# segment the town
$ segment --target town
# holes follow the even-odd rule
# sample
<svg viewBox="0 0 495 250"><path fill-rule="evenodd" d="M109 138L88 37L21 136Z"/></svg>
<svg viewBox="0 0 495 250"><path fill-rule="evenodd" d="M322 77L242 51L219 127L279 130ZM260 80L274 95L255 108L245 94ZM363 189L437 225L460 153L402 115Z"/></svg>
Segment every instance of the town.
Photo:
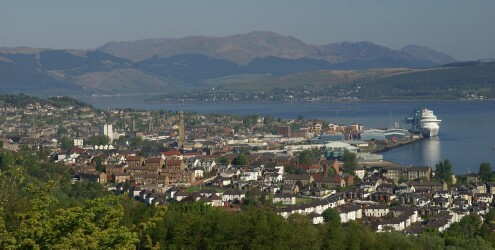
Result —
<svg viewBox="0 0 495 250"><path fill-rule="evenodd" d="M404 166L399 163L387 161L378 151L422 139L403 129L367 129L361 124L342 125L320 120L306 120L302 117L292 120L284 120L266 116L205 115L179 112L127 110L99 110L70 98L39 99L23 95L3 96L0 112L0 125L3 154L25 150L45 153L44 161L63 166L73 174L72 182L91 182L101 184L101 189L123 195L151 206L164 206L184 202L199 202L228 211L241 211L248 205L268 207L286 219L293 214L306 215L314 225L327 222L326 211L331 209L338 213L341 223L355 221L377 232L402 232L409 235L418 235L421 231L434 229L442 232L468 214L485 215L489 212L495 190L495 185L490 175L490 166L484 165L485 173L454 177L450 163L446 160L436 166Z"/></svg>

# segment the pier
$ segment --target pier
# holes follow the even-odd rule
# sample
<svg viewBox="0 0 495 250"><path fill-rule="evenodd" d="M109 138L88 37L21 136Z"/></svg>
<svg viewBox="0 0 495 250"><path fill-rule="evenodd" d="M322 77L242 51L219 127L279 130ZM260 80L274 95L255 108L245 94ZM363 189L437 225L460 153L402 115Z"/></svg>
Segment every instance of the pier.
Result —
<svg viewBox="0 0 495 250"><path fill-rule="evenodd" d="M390 150L396 148L411 144L420 141L424 139L424 138L420 136L421 137L416 137L408 139L399 140L393 141L382 141L377 144L377 142L374 143L375 148L374 148L369 152L374 153L382 153Z"/></svg>

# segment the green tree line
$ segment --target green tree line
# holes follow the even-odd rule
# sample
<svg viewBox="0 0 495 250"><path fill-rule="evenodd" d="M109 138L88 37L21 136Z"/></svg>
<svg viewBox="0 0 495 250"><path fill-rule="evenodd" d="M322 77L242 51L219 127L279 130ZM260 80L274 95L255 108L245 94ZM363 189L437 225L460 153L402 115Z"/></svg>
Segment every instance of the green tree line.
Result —
<svg viewBox="0 0 495 250"><path fill-rule="evenodd" d="M0 249L261 249L492 249L495 245L495 235L492 224L495 219L495 210L490 210L483 222L477 214L466 215L459 223L452 224L450 228L442 233L435 230L427 230L416 236L407 236L399 232L375 233L369 228L355 222L341 224L337 211L329 210L324 212L325 224L313 225L307 216L296 214L290 216L286 219L265 207L245 206L242 211L215 208L200 202L178 203L167 206L148 206L125 197L106 192L99 184L80 182L71 185L70 181L72 174L71 169L59 164L41 162L39 156L26 153L15 153L4 151L0 153Z"/></svg>

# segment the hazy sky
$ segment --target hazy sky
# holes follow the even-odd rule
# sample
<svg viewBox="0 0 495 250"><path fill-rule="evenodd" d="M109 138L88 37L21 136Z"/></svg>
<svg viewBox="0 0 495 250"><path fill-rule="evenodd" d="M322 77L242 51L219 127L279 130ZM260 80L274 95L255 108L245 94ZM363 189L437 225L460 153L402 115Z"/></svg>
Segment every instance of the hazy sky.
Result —
<svg viewBox="0 0 495 250"><path fill-rule="evenodd" d="M347 41L369 41L395 49L399 49L410 44L423 45L451 55L457 59L462 60L485 58L495 58L495 0L364 0L360 1L346 0L338 1L324 0L320 1L302 0L298 1L286 0L247 0L243 1L225 0L170 1L162 0L83 0L79 1L65 0L0 0L0 46L12 47L21 46L52 48L73 48L84 49L95 48L109 41L124 41L155 37L169 37L174 38L192 35L222 36L257 31L272 31L298 38L308 43L317 45Z"/></svg>

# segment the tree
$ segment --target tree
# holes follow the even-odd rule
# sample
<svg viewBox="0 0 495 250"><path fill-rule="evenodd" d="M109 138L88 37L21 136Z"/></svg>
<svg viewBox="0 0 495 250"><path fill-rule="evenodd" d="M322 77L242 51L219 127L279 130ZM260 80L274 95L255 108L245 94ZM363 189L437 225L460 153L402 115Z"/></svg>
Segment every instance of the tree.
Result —
<svg viewBox="0 0 495 250"><path fill-rule="evenodd" d="M255 187L252 187L251 189L246 192L246 195L245 204L257 206L261 204L263 201L262 197L267 197L265 196L264 196L262 191Z"/></svg>
<svg viewBox="0 0 495 250"><path fill-rule="evenodd" d="M304 150L300 152L299 151L298 158L299 164L307 164L311 163L311 155L309 150Z"/></svg>
<svg viewBox="0 0 495 250"><path fill-rule="evenodd" d="M479 170L479 174L481 178L484 182L490 181L491 173L492 172L490 163L484 162L480 164Z"/></svg>
<svg viewBox="0 0 495 250"><path fill-rule="evenodd" d="M150 141L146 140L141 143L141 152L161 152L169 150L161 142L157 141Z"/></svg>
<svg viewBox="0 0 495 250"><path fill-rule="evenodd" d="M346 151L344 154L343 158L344 166L346 173L353 174L357 166L357 163L356 154L351 152Z"/></svg>
<svg viewBox="0 0 495 250"><path fill-rule="evenodd" d="M5 151L0 154L0 169L4 169L7 167L12 166L15 162L15 158L12 152L8 151Z"/></svg>
<svg viewBox="0 0 495 250"><path fill-rule="evenodd" d="M89 137L87 141L85 141L85 144L94 145L107 145L110 143L110 139L108 136L104 135L95 135L97 136L93 136Z"/></svg>
<svg viewBox="0 0 495 250"><path fill-rule="evenodd" d="M95 169L98 171L102 172L106 172L106 168L103 163L103 158L100 156L98 156L93 159L93 163L95 164Z"/></svg>
<svg viewBox="0 0 495 250"><path fill-rule="evenodd" d="M327 176L335 176L337 174L335 169L333 167L329 166L327 166Z"/></svg>
<svg viewBox="0 0 495 250"><path fill-rule="evenodd" d="M456 176L457 181L455 181L459 184L467 185L468 184L467 181L467 176L463 175L460 175Z"/></svg>
<svg viewBox="0 0 495 250"><path fill-rule="evenodd" d="M290 174L295 174L299 173L300 170L301 169L293 165L287 165L285 168L285 173Z"/></svg>
<svg viewBox="0 0 495 250"><path fill-rule="evenodd" d="M486 221L489 223L495 222L495 209L489 209L489 211L485 216Z"/></svg>
<svg viewBox="0 0 495 250"><path fill-rule="evenodd" d="M315 228L311 223L307 216L295 213L291 215L287 219L290 225L291 233L292 236L290 242L291 248L296 249L317 249L317 232Z"/></svg>
<svg viewBox="0 0 495 250"><path fill-rule="evenodd" d="M352 220L348 222L347 227L345 227L345 244L347 249L370 249L373 243L374 239L372 232L365 228L361 225L356 222ZM385 249L383 248L375 248L378 249Z"/></svg>
<svg viewBox="0 0 495 250"><path fill-rule="evenodd" d="M222 165L228 165L230 163L228 159L224 156L217 158L217 162Z"/></svg>
<svg viewBox="0 0 495 250"><path fill-rule="evenodd" d="M136 148L141 146L143 142L142 137L136 136L137 137L133 137L130 142L130 145L132 148Z"/></svg>
<svg viewBox="0 0 495 250"><path fill-rule="evenodd" d="M452 166L451 162L447 159L442 162L437 163L435 166L435 178L436 178L441 181L444 181L450 184L452 183L452 177L453 173L452 170Z"/></svg>
<svg viewBox="0 0 495 250"><path fill-rule="evenodd" d="M253 127L257 122L259 117L258 115L248 115L244 117L243 118L243 123L244 127L249 128Z"/></svg>
<svg viewBox="0 0 495 250"><path fill-rule="evenodd" d="M119 145L123 146L127 144L126 143L128 139L128 138L124 136L121 136L113 140L113 144L115 145Z"/></svg>
<svg viewBox="0 0 495 250"><path fill-rule="evenodd" d="M321 242L320 245L320 249L346 249L345 242L345 238L346 238L344 230L342 226L339 221L339 223L327 223L320 225L319 226L319 233L320 233L319 237Z"/></svg>
<svg viewBox="0 0 495 250"><path fill-rule="evenodd" d="M408 177L403 175L399 177L398 183L402 183L407 181L410 179L406 178Z"/></svg>
<svg viewBox="0 0 495 250"><path fill-rule="evenodd" d="M243 155L245 154L241 154L239 155L235 158L233 159L232 164L235 165L246 165L248 164L248 160L247 156Z"/></svg>
<svg viewBox="0 0 495 250"><path fill-rule="evenodd" d="M445 232L445 235L450 237L457 238L467 238L465 239L471 238L475 236L479 233L479 229L481 226L481 218L479 215L475 214L471 214L466 216L465 216L457 223L453 223L449 229Z"/></svg>
<svg viewBox="0 0 495 250"><path fill-rule="evenodd" d="M264 119L264 124L266 125L270 124L274 122L274 118L272 116L268 115L269 116L265 116Z"/></svg>
<svg viewBox="0 0 495 250"><path fill-rule="evenodd" d="M60 141L61 145L60 147L63 149L68 150L66 149L71 149L74 145L73 140L72 140L66 136L63 136Z"/></svg>
<svg viewBox="0 0 495 250"><path fill-rule="evenodd" d="M323 218L326 223L341 223L341 220L340 215L337 210L336 210L333 208L327 208L322 214Z"/></svg>
<svg viewBox="0 0 495 250"><path fill-rule="evenodd" d="M297 154L298 160L300 164L310 164L312 159L313 158L320 157L321 155L321 150L317 148L313 148L315 149L306 149L301 151Z"/></svg>

